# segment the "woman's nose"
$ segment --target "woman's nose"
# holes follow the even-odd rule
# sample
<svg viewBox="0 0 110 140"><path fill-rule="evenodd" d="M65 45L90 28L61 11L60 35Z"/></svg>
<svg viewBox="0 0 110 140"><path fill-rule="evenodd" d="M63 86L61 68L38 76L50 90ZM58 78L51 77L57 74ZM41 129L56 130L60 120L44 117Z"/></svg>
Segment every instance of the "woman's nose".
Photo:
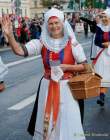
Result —
<svg viewBox="0 0 110 140"><path fill-rule="evenodd" d="M55 28L56 26L56 24L53 24L52 27Z"/></svg>

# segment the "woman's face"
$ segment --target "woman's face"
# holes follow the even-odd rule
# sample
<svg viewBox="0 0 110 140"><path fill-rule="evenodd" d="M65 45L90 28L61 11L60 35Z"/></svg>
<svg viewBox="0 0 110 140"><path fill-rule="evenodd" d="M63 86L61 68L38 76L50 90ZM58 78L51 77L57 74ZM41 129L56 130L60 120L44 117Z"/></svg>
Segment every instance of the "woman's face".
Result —
<svg viewBox="0 0 110 140"><path fill-rule="evenodd" d="M107 14L102 14L102 15L101 19L102 17L102 22L105 26L109 24L109 18L105 15Z"/></svg>
<svg viewBox="0 0 110 140"><path fill-rule="evenodd" d="M50 34L53 38L61 38L63 35L63 24L60 20L60 19L56 17L53 17L49 19L48 22L48 30Z"/></svg>

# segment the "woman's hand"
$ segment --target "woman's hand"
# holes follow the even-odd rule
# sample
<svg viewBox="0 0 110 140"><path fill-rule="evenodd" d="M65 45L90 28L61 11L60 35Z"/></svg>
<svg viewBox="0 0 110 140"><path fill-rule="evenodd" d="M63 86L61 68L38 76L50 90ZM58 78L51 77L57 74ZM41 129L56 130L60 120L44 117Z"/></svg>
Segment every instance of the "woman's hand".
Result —
<svg viewBox="0 0 110 140"><path fill-rule="evenodd" d="M12 34L13 32L12 23L8 15L4 15L1 20L2 29L4 34L7 36L13 35Z"/></svg>
<svg viewBox="0 0 110 140"><path fill-rule="evenodd" d="M105 42L101 44L105 47L103 48L108 48L108 47L110 44L110 42Z"/></svg>
<svg viewBox="0 0 110 140"><path fill-rule="evenodd" d="M61 68L64 72L68 70L68 65L66 64L61 64L60 66Z"/></svg>
<svg viewBox="0 0 110 140"><path fill-rule="evenodd" d="M69 70L70 66L71 65L65 64L61 64L60 66L61 68L64 72Z"/></svg>
<svg viewBox="0 0 110 140"><path fill-rule="evenodd" d="M2 19L1 23L4 35L8 42L9 42L10 46L15 54L21 56L25 56L24 52L22 48L23 47L18 47L21 45L19 45L17 41L16 43L15 37L14 39L12 24L10 19L8 15L6 15L2 17Z"/></svg>
<svg viewBox="0 0 110 140"><path fill-rule="evenodd" d="M82 64L70 65L72 64L61 64L60 66L63 71L66 72L64 71L76 72L80 72L85 70L85 66Z"/></svg>

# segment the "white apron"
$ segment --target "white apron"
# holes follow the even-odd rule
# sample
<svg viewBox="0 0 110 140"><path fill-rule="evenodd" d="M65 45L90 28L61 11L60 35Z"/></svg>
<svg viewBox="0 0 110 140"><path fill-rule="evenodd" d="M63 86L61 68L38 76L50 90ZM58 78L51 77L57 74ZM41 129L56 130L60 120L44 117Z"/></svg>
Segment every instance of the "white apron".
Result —
<svg viewBox="0 0 110 140"><path fill-rule="evenodd" d="M62 80L60 83L60 110L59 115L55 129L51 135L50 131L52 127L52 122L50 119L50 124L49 128L48 139L46 140L85 140L85 138L81 122L79 107L78 102L73 98L70 90L68 85L67 84L67 80ZM39 96L38 110L37 115L38 113L37 117L35 131L34 135L33 140L43 140L43 129L44 123L43 125L44 119L45 104L47 97L48 93L48 89L47 88L49 84L49 80L43 79L41 85ZM51 117L52 119L52 116Z"/></svg>
<svg viewBox="0 0 110 140"><path fill-rule="evenodd" d="M101 75L102 79L101 82L101 87L110 87L110 55L108 53L108 49L106 48L101 54L98 59L95 65L95 69L96 73L99 73L97 74ZM98 53L102 48L97 47Z"/></svg>

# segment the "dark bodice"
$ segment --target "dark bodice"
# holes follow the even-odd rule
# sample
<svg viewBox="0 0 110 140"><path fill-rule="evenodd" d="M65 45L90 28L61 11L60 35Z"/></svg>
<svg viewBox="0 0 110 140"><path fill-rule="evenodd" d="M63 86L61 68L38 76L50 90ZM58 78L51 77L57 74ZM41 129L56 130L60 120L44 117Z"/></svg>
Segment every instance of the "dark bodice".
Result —
<svg viewBox="0 0 110 140"><path fill-rule="evenodd" d="M97 26L96 31L95 44L95 45L100 47L103 48L103 47L102 43L106 42L110 42L110 31L108 32L104 32L101 28Z"/></svg>

